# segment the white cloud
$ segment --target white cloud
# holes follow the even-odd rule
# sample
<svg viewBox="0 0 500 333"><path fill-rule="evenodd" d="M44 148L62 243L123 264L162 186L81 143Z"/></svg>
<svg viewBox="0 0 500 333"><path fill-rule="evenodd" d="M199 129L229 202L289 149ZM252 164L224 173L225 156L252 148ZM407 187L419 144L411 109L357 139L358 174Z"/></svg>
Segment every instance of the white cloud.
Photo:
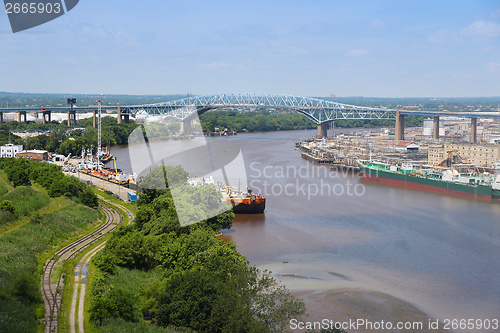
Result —
<svg viewBox="0 0 500 333"><path fill-rule="evenodd" d="M214 61L214 62L207 64L201 64L199 67L203 69L215 69L226 68L230 66L228 64L224 62L220 62Z"/></svg>
<svg viewBox="0 0 500 333"><path fill-rule="evenodd" d="M490 15L495 18L500 18L500 8L497 9Z"/></svg>
<svg viewBox="0 0 500 333"><path fill-rule="evenodd" d="M451 42L455 42L459 40L455 31L447 29L442 29L440 30L439 30L435 33L427 38L428 41L435 43Z"/></svg>
<svg viewBox="0 0 500 333"><path fill-rule="evenodd" d="M485 65L485 67L486 71L491 72L495 72L499 70L500 70L500 63L491 62L487 62Z"/></svg>
<svg viewBox="0 0 500 333"><path fill-rule="evenodd" d="M500 36L500 24L495 22L476 21L470 25L466 28L462 30L462 34L469 36L473 36L477 35L481 36L492 37Z"/></svg>
<svg viewBox="0 0 500 333"><path fill-rule="evenodd" d="M370 28L375 29L381 29L385 27L385 23L379 19L378 19L374 21L370 24Z"/></svg>
<svg viewBox="0 0 500 333"><path fill-rule="evenodd" d="M346 56L357 57L366 55L370 52L366 49L352 49L345 53Z"/></svg>

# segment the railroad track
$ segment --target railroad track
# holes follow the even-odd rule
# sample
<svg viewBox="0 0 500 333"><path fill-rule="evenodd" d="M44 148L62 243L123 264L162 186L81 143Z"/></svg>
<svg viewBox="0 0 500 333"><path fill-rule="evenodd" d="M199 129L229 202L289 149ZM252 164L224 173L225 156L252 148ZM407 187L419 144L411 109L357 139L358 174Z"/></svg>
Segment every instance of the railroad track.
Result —
<svg viewBox="0 0 500 333"><path fill-rule="evenodd" d="M73 258L84 249L103 237L109 232L114 230L121 221L121 215L117 213L112 209L101 204L101 208L104 212L106 216L106 222L97 229L93 231L55 253L53 257L47 261L44 267L42 277L42 295L44 300L46 312L45 318L46 322L46 327L45 332L50 333L57 332L58 324L58 317L61 305L62 294L64 287L64 274L60 273L56 283L52 283L52 276L56 267L62 267L64 262Z"/></svg>
<svg viewBox="0 0 500 333"><path fill-rule="evenodd" d="M99 195L98 196L99 200L100 200L115 206L121 209L128 215L129 219L129 220L128 224L132 224L135 220L134 214L127 208L124 206L115 202L113 202Z"/></svg>

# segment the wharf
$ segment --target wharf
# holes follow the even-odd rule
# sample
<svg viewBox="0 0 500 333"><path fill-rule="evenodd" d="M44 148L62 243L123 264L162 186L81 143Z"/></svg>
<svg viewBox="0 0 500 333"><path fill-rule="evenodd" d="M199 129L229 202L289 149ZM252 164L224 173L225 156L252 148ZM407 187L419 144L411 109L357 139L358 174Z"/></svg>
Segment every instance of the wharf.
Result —
<svg viewBox="0 0 500 333"><path fill-rule="evenodd" d="M333 171L342 171L355 173L359 173L361 170L362 169L358 166L360 165L341 164L332 163L330 167L330 170Z"/></svg>
<svg viewBox="0 0 500 333"><path fill-rule="evenodd" d="M126 202L128 199L127 192L133 189L116 183L110 182L102 178L96 177L92 175L81 172L79 172L77 176L75 173L67 172L63 172L69 176L73 176L77 178L81 181L85 182L90 185L98 188L104 191L108 191L118 198Z"/></svg>
<svg viewBox="0 0 500 333"><path fill-rule="evenodd" d="M330 164L334 163L334 161L332 157L328 157L316 156L306 152L301 152L301 157L306 160L315 164Z"/></svg>

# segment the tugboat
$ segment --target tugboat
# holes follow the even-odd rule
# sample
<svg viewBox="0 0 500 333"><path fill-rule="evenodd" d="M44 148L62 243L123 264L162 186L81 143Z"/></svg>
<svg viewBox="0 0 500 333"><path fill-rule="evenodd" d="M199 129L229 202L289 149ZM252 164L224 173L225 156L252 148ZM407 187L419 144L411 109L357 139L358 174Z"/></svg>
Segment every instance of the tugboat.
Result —
<svg viewBox="0 0 500 333"><path fill-rule="evenodd" d="M187 179L188 184L192 186L215 186L222 193L222 201L230 204L234 213L239 214L259 214L265 211L266 197L261 195L255 195L251 189L247 188L247 192L242 192L235 187L231 186L222 186L222 183L218 182L217 186L212 176L207 178L193 177Z"/></svg>
<svg viewBox="0 0 500 333"><path fill-rule="evenodd" d="M101 153L100 159L101 163L106 164L115 158L113 154L111 154L109 146L106 146L106 147Z"/></svg>
<svg viewBox="0 0 500 333"><path fill-rule="evenodd" d="M251 189L247 189L247 193L239 192L232 192L231 188L225 187L221 190L223 196L223 200L226 202L231 204L233 212L237 214L259 214L264 212L265 208L266 200L266 196L257 195L253 194Z"/></svg>

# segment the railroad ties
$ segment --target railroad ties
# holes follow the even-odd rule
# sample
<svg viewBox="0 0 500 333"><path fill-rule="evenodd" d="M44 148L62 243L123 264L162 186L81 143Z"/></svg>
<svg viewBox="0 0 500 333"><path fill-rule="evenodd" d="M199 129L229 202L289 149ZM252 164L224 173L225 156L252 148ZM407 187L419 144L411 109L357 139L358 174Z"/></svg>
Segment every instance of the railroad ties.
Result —
<svg viewBox="0 0 500 333"><path fill-rule="evenodd" d="M57 268L63 266L64 262L73 258L79 253L89 246L103 237L109 232L113 231L121 220L121 216L113 210L105 206L101 206L106 216L106 222L95 230L63 248L54 254L45 264L42 276L42 294L44 301L46 313L45 320L46 325L45 330L46 333L55 333L58 329L58 318L60 310L63 290L64 290L64 274L61 274L57 277Z"/></svg>

